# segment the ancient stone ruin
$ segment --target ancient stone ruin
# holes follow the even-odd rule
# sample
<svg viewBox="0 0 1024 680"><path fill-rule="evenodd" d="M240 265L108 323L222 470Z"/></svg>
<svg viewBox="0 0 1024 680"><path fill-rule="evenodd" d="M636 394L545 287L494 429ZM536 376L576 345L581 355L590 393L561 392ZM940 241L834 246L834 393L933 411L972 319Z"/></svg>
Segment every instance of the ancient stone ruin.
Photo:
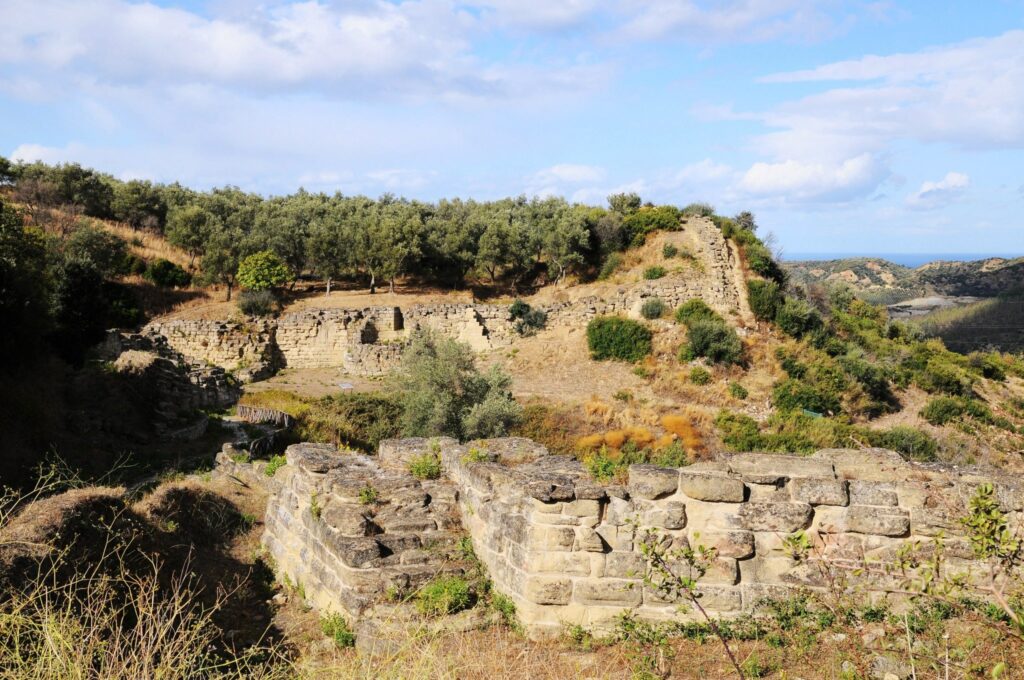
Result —
<svg viewBox="0 0 1024 680"><path fill-rule="evenodd" d="M284 314L278 318L253 318L246 321L222 321L174 319L154 322L142 330L145 336L162 338L171 348L187 357L224 368L243 381L264 379L282 368L340 368L353 375L376 376L388 373L398 364L407 341L418 329L430 329L465 343L478 353L510 346L516 338L515 322L510 318L508 305L454 303L400 307L370 307L362 309L314 309ZM735 249L709 220L695 219L688 221L679 236L694 248L697 265L684 275L618 286L594 296L536 304L536 308L546 313L548 327L583 328L594 316L616 314L639 318L642 305L649 298L660 297L670 308L698 297L724 315L746 314L741 274Z"/></svg>
<svg viewBox="0 0 1024 680"><path fill-rule="evenodd" d="M717 549L715 561L699 583L702 605L711 615L730 616L753 611L766 596L784 595L797 588L823 589L827 584L821 566L843 570L874 564L857 586L882 594L900 589L898 576L882 573L901 547L913 542L928 547L940 532L945 534L946 569L959 573L977 568L959 522L976 487L994 477L981 471L909 463L888 450L822 450L811 456L736 454L678 469L633 464L625 486L597 484L574 458L549 454L543 447L527 439L497 439L461 444L445 438L384 441L376 457L337 451L327 445L297 444L286 449L287 463L273 479L263 540L282 577L301 584L313 605L357 618L373 617L388 592L409 590L438 574L461 569L436 549L468 533L497 590L514 600L520 622L531 637L555 636L569 623L598 631L610 629L614 618L626 611L653 622L694 615L645 586L640 542L649 530L671 547L703 545ZM1001 503L1014 522L1024 507L1024 485L999 477L996 488ZM441 480L419 481L409 473L408 462L425 454L438 456L444 471ZM799 556L786 546L799 531L810 541L807 553Z"/></svg>

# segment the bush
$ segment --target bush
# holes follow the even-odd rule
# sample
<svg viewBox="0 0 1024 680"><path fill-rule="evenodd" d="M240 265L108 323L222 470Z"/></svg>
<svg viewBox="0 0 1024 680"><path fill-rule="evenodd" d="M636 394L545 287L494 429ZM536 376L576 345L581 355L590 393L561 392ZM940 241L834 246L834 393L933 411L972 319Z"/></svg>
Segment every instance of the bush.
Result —
<svg viewBox="0 0 1024 680"><path fill-rule="evenodd" d="M597 360L615 359L635 363L649 354L652 348L652 334L650 330L638 322L617 317L597 317L588 324L587 331L588 346L592 357Z"/></svg>
<svg viewBox="0 0 1024 680"><path fill-rule="evenodd" d="M689 379L691 383L702 386L711 382L712 377L709 371L702 367L697 366L692 368L689 374Z"/></svg>
<svg viewBox="0 0 1024 680"><path fill-rule="evenodd" d="M773 281L757 280L751 280L747 282L749 303L754 315L758 320L767 321L773 321L776 317L782 297L779 285Z"/></svg>
<svg viewBox="0 0 1024 680"><path fill-rule="evenodd" d="M248 316L264 316L269 315L275 312L277 307L277 300L273 292L268 290L258 291L245 290L241 292L237 299L237 303L238 307L242 313Z"/></svg>
<svg viewBox="0 0 1024 680"><path fill-rule="evenodd" d="M321 619L321 629L324 635L333 640L338 648L343 649L355 646L355 635L342 615L338 614L331 614Z"/></svg>
<svg viewBox="0 0 1024 680"><path fill-rule="evenodd" d="M957 396L969 396L973 394L973 379L968 373L950 361L937 357L930 358L923 369L915 373L914 380L923 390L933 393L939 392Z"/></svg>
<svg viewBox="0 0 1024 680"><path fill-rule="evenodd" d="M424 586L417 595L417 607L422 614L429 616L441 616L455 613L468 608L472 603L472 595L469 583L465 579L455 576L443 576L437 578Z"/></svg>
<svg viewBox="0 0 1024 680"><path fill-rule="evenodd" d="M461 439L505 436L520 419L521 409L509 392L510 380L497 366L482 374L477 368L473 352L467 345L426 331L415 335L404 356L401 368L393 377L392 383L402 407L401 430L406 436L451 436Z"/></svg>
<svg viewBox="0 0 1024 680"><path fill-rule="evenodd" d="M841 407L838 395L828 392L823 389L796 379L789 378L783 381L776 386L773 393L773 404L781 411L805 410L821 414L834 413L840 413Z"/></svg>
<svg viewBox="0 0 1024 680"><path fill-rule="evenodd" d="M264 469L264 474L269 477L273 477L279 469L287 464L286 459L284 455L274 455L269 459L268 463Z"/></svg>
<svg viewBox="0 0 1024 680"><path fill-rule="evenodd" d="M911 427L903 426L897 426L887 430L880 431L874 430L869 430L869 442L874 446L891 449L900 453L907 459L922 462L931 462L936 460L937 444L934 439L927 434Z"/></svg>
<svg viewBox="0 0 1024 680"><path fill-rule="evenodd" d="M664 259L670 259L676 257L679 253L679 249L675 245L668 243L663 245L662 251L662 255Z"/></svg>
<svg viewBox="0 0 1024 680"><path fill-rule="evenodd" d="M662 278L667 274L666 268L659 266L653 266L646 269L643 273L643 278L647 280L654 280Z"/></svg>
<svg viewBox="0 0 1024 680"><path fill-rule="evenodd" d="M703 357L716 364L741 364L743 359L743 345L735 330L723 321L719 320L704 319L691 322L688 326L688 333L687 354L696 357Z"/></svg>
<svg viewBox="0 0 1024 680"><path fill-rule="evenodd" d="M689 217L713 217L715 214L715 209L711 204L704 202L694 202L689 204L682 209L682 215Z"/></svg>
<svg viewBox="0 0 1024 680"><path fill-rule="evenodd" d="M380 393L351 392L325 397L311 402L308 409L300 418L296 431L304 440L326 442L355 449L372 454L376 452L381 440L400 435L399 423L402 415L401 403L391 396Z"/></svg>
<svg viewBox="0 0 1024 680"><path fill-rule="evenodd" d="M442 470L440 460L436 454L428 452L415 457L411 459L408 465L409 472L418 479L425 480L429 480L438 479L441 475Z"/></svg>
<svg viewBox="0 0 1024 680"><path fill-rule="evenodd" d="M736 382L731 382L729 385L729 392L731 396L737 399L744 400L749 396L748 390L740 384Z"/></svg>
<svg viewBox="0 0 1024 680"><path fill-rule="evenodd" d="M143 275L146 279L158 286L168 288L185 287L191 284L191 276L182 268L178 265L168 260L161 258L154 261L147 269Z"/></svg>
<svg viewBox="0 0 1024 680"><path fill-rule="evenodd" d="M663 316L667 308L663 300L656 297L648 299L644 302L641 308L641 314L645 319L652 320Z"/></svg>
<svg viewBox="0 0 1024 680"><path fill-rule="evenodd" d="M679 306L675 312L675 320L679 323L687 325L694 321L712 319L717 320L721 320L720 316L706 304L703 300L694 298Z"/></svg>
<svg viewBox="0 0 1024 680"><path fill-rule="evenodd" d="M611 277L623 264L623 258L621 254L617 252L613 252L605 259L598 276L598 280L605 280Z"/></svg>
<svg viewBox="0 0 1024 680"><path fill-rule="evenodd" d="M665 205L655 207L644 206L624 218L623 225L627 243L633 246L638 246L643 244L647 234L656 231L671 231L680 229L680 211L674 206Z"/></svg>
<svg viewBox="0 0 1024 680"><path fill-rule="evenodd" d="M238 267L237 278L239 285L246 289L253 291L264 291L278 287L292 280L293 275L281 258L272 251L266 250L251 255L242 260Z"/></svg>
<svg viewBox="0 0 1024 680"><path fill-rule="evenodd" d="M984 422L992 421L992 413L985 405L972 399L952 397L939 397L932 400L921 410L920 415L932 425L941 426L964 416L971 416Z"/></svg>
<svg viewBox="0 0 1024 680"><path fill-rule="evenodd" d="M547 316L546 312L533 309L529 304L517 299L509 306L509 319L516 321L514 328L519 335L524 336L531 336L546 326Z"/></svg>
<svg viewBox="0 0 1024 680"><path fill-rule="evenodd" d="M822 326L822 320L819 314L806 302L793 298L787 298L778 309L775 320L782 331L795 338L801 338Z"/></svg>

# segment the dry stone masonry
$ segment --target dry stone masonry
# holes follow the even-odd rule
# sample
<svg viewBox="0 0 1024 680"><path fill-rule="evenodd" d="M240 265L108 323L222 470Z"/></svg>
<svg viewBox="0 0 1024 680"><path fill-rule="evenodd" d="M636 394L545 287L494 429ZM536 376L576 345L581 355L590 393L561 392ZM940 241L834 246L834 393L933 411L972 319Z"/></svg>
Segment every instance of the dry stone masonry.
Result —
<svg viewBox="0 0 1024 680"><path fill-rule="evenodd" d="M977 569L959 523L977 486L994 478L983 472L909 463L887 450L822 450L811 456L737 454L679 469L632 465L626 486L597 484L572 457L549 455L543 447L525 439L496 439L460 445L450 439L420 440L386 440L376 459L307 443L288 448L283 489L270 497L265 543L282 571L300 581L317 606L361 616L372 610L374 599L393 584L410 588L451 566L432 558L427 544L452 540L460 530L468 533L496 588L514 600L520 621L532 637L557 636L567 623L598 630L610 628L615 617L627 611L652 622L693 615L644 586L640 539L650 530L672 547L705 545L716 549L716 559L699 584L702 605L713 615L729 616L756 610L761 600L800 588L825 588L822 559L837 570L892 562L901 547L913 542L928 545L942 531L947 551L945 568L958 573ZM406 473L410 459L432 449L438 452L448 481L419 482ZM999 477L996 488L1002 505L1016 522L1024 508L1024 486ZM874 574L858 585L881 595L899 589L896 579ZM383 504L372 509L358 503L358 492L369 484L380 491ZM797 560L785 540L800 531L812 544L807 554ZM318 518L309 508L317 503L323 508Z"/></svg>
<svg viewBox="0 0 1024 680"><path fill-rule="evenodd" d="M396 307L373 307L362 309L318 309L289 313L276 319L254 318L246 322L172 319L151 323L143 331L148 337L162 337L171 348L185 356L227 369L244 381L265 379L281 368L341 368L352 375L375 376L386 374L398 364L410 335L418 329L430 329L466 343L478 353L510 346L517 336L506 305L455 303L451 304L417 305L404 309ZM675 236L694 253L696 265L686 273L616 287L597 296L536 305L547 314L549 327L581 327L597 315L619 314L639 318L643 302L656 296L672 307L698 297L723 314L745 314L737 256L733 247L708 219L689 219Z"/></svg>

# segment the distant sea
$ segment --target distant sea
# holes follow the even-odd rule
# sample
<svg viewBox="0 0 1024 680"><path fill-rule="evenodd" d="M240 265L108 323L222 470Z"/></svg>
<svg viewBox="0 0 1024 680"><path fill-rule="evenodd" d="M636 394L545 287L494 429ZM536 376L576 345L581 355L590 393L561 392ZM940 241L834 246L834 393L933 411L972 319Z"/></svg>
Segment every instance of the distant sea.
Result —
<svg viewBox="0 0 1024 680"><path fill-rule="evenodd" d="M1000 253L996 254L988 253L854 253L817 252L800 253L784 252L783 261L830 260L866 257L884 259L894 263L908 267L915 268L927 263L939 260L948 261L970 261L999 257L1010 259L1021 257L1022 253L1014 254Z"/></svg>

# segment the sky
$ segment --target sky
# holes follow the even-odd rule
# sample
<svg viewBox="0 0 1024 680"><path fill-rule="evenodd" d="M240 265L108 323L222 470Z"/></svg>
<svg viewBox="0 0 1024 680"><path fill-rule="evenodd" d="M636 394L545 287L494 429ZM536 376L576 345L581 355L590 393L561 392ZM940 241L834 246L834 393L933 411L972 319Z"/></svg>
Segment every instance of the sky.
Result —
<svg viewBox="0 0 1024 680"><path fill-rule="evenodd" d="M574 201L601 205L609 193L631 190L656 203L710 202L723 215L750 209L784 255L807 253L1024 253L1024 0L923 1L785 0L164 0L0 0L0 154L15 159L81 163L123 178L175 181L201 189L230 184L267 195L300 189L375 196L387 192L420 199L563 195Z"/></svg>

